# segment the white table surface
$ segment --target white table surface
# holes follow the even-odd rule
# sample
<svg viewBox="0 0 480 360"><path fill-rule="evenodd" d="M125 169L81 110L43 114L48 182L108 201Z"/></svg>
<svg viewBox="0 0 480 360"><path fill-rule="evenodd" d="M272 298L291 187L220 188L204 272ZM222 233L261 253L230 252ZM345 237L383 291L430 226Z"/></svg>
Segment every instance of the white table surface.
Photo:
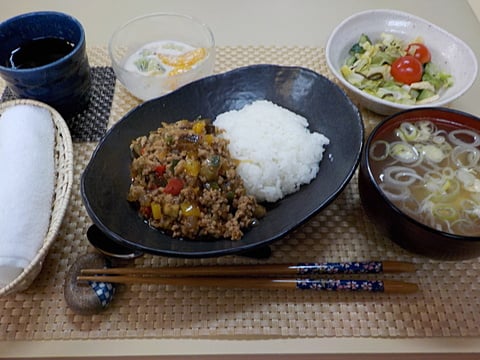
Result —
<svg viewBox="0 0 480 360"><path fill-rule="evenodd" d="M477 17L480 13L480 0L463 1L459 0L405 0L401 1L383 0L244 0L240 1L222 0L52 0L13 0L1 2L0 21L22 13L37 10L54 10L69 13L79 19L85 28L88 45L106 46L110 35L116 27L133 17L153 12L175 12L193 15L210 25L215 35L217 46L257 45L298 46L324 47L331 30L347 16L359 11L376 8L393 8L413 13L434 23L461 38L470 45L478 57L480 53L480 24ZM204 355L204 359L233 357L238 358L290 359L295 358L314 359L417 359L480 359L480 338L470 338L378 339L374 338L289 338L266 340L143 339L130 340L68 341L0 341L0 358L9 357L78 357L82 358L99 357L106 359L132 356L189 358ZM480 116L480 82L477 78L471 90L452 105L456 108ZM297 354L283 356L277 354Z"/></svg>

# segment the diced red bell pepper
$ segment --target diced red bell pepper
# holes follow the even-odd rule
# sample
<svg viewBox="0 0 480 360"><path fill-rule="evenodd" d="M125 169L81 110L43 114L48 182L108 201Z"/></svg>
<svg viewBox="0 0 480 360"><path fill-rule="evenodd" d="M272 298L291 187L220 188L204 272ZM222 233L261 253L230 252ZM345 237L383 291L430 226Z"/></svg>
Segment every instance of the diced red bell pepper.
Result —
<svg viewBox="0 0 480 360"><path fill-rule="evenodd" d="M162 177L164 174L166 170L166 165L159 165L155 167L155 172L158 177Z"/></svg>
<svg viewBox="0 0 480 360"><path fill-rule="evenodd" d="M170 178L168 182L163 191L165 193L174 195L178 195L181 191L182 190L184 185L182 180L178 178Z"/></svg>
<svg viewBox="0 0 480 360"><path fill-rule="evenodd" d="M151 208L150 206L141 206L140 210L139 211L140 213L143 217L148 218L150 217L152 213Z"/></svg>

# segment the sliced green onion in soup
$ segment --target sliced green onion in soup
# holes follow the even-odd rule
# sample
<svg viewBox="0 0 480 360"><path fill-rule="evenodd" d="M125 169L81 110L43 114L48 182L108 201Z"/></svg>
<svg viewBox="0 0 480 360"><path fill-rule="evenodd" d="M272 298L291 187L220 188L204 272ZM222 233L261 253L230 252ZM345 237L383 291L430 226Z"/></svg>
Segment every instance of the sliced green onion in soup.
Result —
<svg viewBox="0 0 480 360"><path fill-rule="evenodd" d="M403 187L393 186L390 184L381 183L380 187L387 198L392 201L403 201L409 199L411 195L411 190L407 187Z"/></svg>
<svg viewBox="0 0 480 360"><path fill-rule="evenodd" d="M397 160L401 161L401 162L410 164L416 162L419 158L420 155L417 149L412 145L408 143L404 142L394 142L390 144L390 156Z"/></svg>
<svg viewBox="0 0 480 360"><path fill-rule="evenodd" d="M382 181L383 181L387 184L395 186L409 186L413 184L416 180L422 180L422 178L414 169L402 166L390 166L384 169Z"/></svg>
<svg viewBox="0 0 480 360"><path fill-rule="evenodd" d="M431 144L426 145L420 144L415 147L423 154L424 158L430 161L435 163L439 163L444 160L447 156L442 150L441 148L435 145Z"/></svg>
<svg viewBox="0 0 480 360"><path fill-rule="evenodd" d="M452 199L458 195L460 191L460 185L458 180L454 179L449 179L445 178L445 180L439 189L429 198L435 203L452 201Z"/></svg>
<svg viewBox="0 0 480 360"><path fill-rule="evenodd" d="M480 158L480 152L477 148L470 146L456 146L452 151L450 155L451 160L460 168L464 167L465 168L471 168L477 166L479 162Z"/></svg>
<svg viewBox="0 0 480 360"><path fill-rule="evenodd" d="M426 121L418 121L416 124L418 130L418 134L416 140L418 142L424 142L428 140L432 137L433 134L436 134L438 130L436 126L433 122L425 120Z"/></svg>
<svg viewBox="0 0 480 360"><path fill-rule="evenodd" d="M409 122L403 122L400 126L397 133L399 137L403 140L408 142L415 141L418 135L418 132L417 127Z"/></svg>
<svg viewBox="0 0 480 360"><path fill-rule="evenodd" d="M449 132L448 137L451 142L456 145L463 146L471 146L475 147L480 145L480 135L474 131L466 129L457 129Z"/></svg>
<svg viewBox="0 0 480 360"><path fill-rule="evenodd" d="M456 209L451 206L443 204L436 204L432 209L433 215L437 218L441 220L448 221L453 221L457 219L458 217L458 213Z"/></svg>
<svg viewBox="0 0 480 360"><path fill-rule="evenodd" d="M467 219L471 219L473 220L480 219L480 204L470 199L465 199L461 201L460 206Z"/></svg>
<svg viewBox="0 0 480 360"><path fill-rule="evenodd" d="M477 178L472 171L465 168L459 168L456 172L456 176L466 190L471 192L480 193L480 179Z"/></svg>
<svg viewBox="0 0 480 360"><path fill-rule="evenodd" d="M376 161L380 161L384 160L389 156L390 150L390 144L387 142L383 140L378 140L373 143L370 147L369 155L371 159L375 160Z"/></svg>

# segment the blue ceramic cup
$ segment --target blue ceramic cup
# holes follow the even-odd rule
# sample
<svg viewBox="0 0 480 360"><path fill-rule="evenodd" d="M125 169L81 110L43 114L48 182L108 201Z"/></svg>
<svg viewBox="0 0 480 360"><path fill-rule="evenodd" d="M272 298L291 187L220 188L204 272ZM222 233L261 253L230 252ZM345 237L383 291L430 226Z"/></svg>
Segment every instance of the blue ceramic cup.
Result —
<svg viewBox="0 0 480 360"><path fill-rule="evenodd" d="M22 14L0 23L0 75L16 97L34 99L49 104L62 114L65 119L70 118L84 109L89 102L91 81L89 64L86 52L85 35L84 29L77 19L64 13L49 11L42 11Z"/></svg>

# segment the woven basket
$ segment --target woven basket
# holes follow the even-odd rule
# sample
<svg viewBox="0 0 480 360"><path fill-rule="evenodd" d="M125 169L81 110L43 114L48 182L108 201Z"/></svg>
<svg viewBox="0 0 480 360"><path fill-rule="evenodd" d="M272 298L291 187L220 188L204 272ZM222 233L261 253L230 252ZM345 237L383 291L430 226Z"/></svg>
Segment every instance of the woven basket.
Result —
<svg viewBox="0 0 480 360"><path fill-rule="evenodd" d="M54 151L55 159L55 184L49 228L43 242L43 244L32 261L14 281L0 289L0 296L9 294L27 289L31 284L40 272L45 258L51 245L55 240L67 208L72 189L73 179L73 151L72 142L69 130L64 120L56 110L45 104L34 100L20 99L5 102L0 105L0 116L7 108L15 105L26 104L42 107L49 110L55 127L55 147Z"/></svg>

